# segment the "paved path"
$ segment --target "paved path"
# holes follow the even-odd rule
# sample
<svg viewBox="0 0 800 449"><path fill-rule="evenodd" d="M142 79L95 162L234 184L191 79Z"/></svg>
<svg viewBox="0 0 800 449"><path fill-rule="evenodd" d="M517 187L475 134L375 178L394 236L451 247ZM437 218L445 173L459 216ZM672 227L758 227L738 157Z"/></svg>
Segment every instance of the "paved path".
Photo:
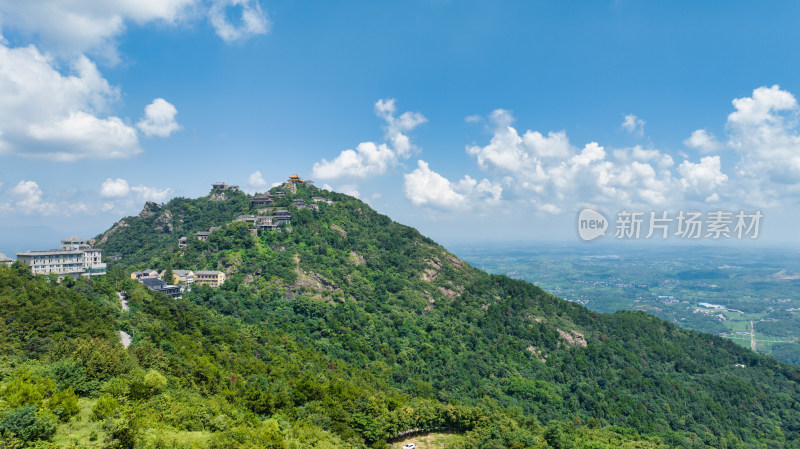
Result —
<svg viewBox="0 0 800 449"><path fill-rule="evenodd" d="M125 295L121 292L116 292L119 297L121 305L122 311L128 311L129 309L128 303L126 299L125 300Z"/></svg>
<svg viewBox="0 0 800 449"><path fill-rule="evenodd" d="M120 330L118 332L121 344L127 349L130 346L132 339L131 335L130 335L124 331ZM117 294L120 300L122 311L129 311L129 306L124 294L118 291Z"/></svg>
<svg viewBox="0 0 800 449"><path fill-rule="evenodd" d="M121 344L127 349L130 346L132 339L131 335L130 335L124 331L120 330L121 331L118 331L120 339Z"/></svg>

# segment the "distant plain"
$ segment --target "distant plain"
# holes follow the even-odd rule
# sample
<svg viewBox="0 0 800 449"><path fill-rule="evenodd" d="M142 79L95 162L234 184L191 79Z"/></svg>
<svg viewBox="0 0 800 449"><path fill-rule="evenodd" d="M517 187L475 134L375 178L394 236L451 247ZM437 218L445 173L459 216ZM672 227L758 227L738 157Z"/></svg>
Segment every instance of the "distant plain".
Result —
<svg viewBox="0 0 800 449"><path fill-rule="evenodd" d="M486 271L528 281L563 299L580 303L595 311L643 310L682 327L724 336L732 339L747 347L751 346L751 320L753 324L757 352L770 354L783 361L800 364L800 251L784 249L747 247L741 248L713 246L634 246L626 245L558 244L526 245L499 244L495 245L451 245L450 249L473 265Z"/></svg>

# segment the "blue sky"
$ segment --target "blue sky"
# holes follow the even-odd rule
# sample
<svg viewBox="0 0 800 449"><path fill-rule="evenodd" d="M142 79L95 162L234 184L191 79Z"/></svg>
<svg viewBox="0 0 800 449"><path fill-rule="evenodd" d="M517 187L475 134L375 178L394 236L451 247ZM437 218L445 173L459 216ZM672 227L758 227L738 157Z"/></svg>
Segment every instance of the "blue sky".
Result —
<svg viewBox="0 0 800 449"><path fill-rule="evenodd" d="M262 191L294 172L335 190L356 194L380 211L445 243L496 240L576 240L576 216L581 207L592 206L612 216L620 209L651 211L764 210L763 243L800 244L795 228L800 181L799 78L798 3L708 2L588 2L373 1L165 0L113 1L43 0L35 2L0 1L0 229L45 226L64 234L96 235L122 217L137 213L145 201L205 195L215 180L240 185L248 191ZM16 248L14 231L0 238L0 249Z"/></svg>

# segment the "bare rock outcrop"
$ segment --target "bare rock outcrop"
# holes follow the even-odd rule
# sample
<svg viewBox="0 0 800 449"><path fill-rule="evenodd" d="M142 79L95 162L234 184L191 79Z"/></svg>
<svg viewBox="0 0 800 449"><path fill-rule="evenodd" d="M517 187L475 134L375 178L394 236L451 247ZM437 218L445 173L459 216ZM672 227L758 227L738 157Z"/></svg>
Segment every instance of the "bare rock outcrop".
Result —
<svg viewBox="0 0 800 449"><path fill-rule="evenodd" d="M449 298L452 299L456 298L459 294L459 293L453 290L446 288L447 287L438 286L439 291L444 295Z"/></svg>
<svg viewBox="0 0 800 449"><path fill-rule="evenodd" d="M357 266L363 265L365 264L365 260L363 256L351 250L350 253L350 262Z"/></svg>
<svg viewBox="0 0 800 449"><path fill-rule="evenodd" d="M299 268L294 269L297 276L296 280L294 284L295 289L300 290L306 289L318 292L324 292L326 291L330 292L335 290L335 285L324 277L312 271L307 272Z"/></svg>
<svg viewBox="0 0 800 449"><path fill-rule="evenodd" d="M174 231L173 216L170 210L166 210L156 218L155 223L155 230L162 233L171 233Z"/></svg>
<svg viewBox="0 0 800 449"><path fill-rule="evenodd" d="M339 233L342 237L346 238L348 236L347 235L346 231L339 226L333 223L329 225L329 227L330 229L335 231Z"/></svg>
<svg viewBox="0 0 800 449"><path fill-rule="evenodd" d="M568 346L579 346L584 347L589 346L582 334L574 330L569 333L561 329L556 329L559 334L566 342Z"/></svg>
<svg viewBox="0 0 800 449"><path fill-rule="evenodd" d="M452 255L447 255L447 260L453 265L454 269L459 270L463 268L463 262L459 259Z"/></svg>
<svg viewBox="0 0 800 449"><path fill-rule="evenodd" d="M547 355L543 355L541 350L533 345L529 345L526 349L534 356L540 361L543 363L547 363L546 362Z"/></svg>
<svg viewBox="0 0 800 449"><path fill-rule="evenodd" d="M130 226L124 219L118 222L110 229L103 234L99 240L91 239L89 243L93 246L106 243L108 241L109 237L118 232Z"/></svg>
<svg viewBox="0 0 800 449"><path fill-rule="evenodd" d="M422 280L428 282L433 282L438 276L442 268L441 260L435 258L432 260L425 259L425 261L428 267L424 269L421 275Z"/></svg>
<svg viewBox="0 0 800 449"><path fill-rule="evenodd" d="M157 203L152 201L147 201L138 216L141 218L146 218L152 216L161 210L161 206Z"/></svg>

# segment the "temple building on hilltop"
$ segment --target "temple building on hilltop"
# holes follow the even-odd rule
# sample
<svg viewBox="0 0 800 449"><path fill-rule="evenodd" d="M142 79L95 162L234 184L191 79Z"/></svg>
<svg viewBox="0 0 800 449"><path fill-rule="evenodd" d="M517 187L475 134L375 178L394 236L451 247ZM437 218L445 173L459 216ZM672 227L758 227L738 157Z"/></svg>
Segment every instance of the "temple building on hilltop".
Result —
<svg viewBox="0 0 800 449"><path fill-rule="evenodd" d="M228 190L229 191L237 191L239 190L239 186L233 185L227 185L226 183L222 182L218 182L213 184L212 185L212 192L220 192Z"/></svg>
<svg viewBox="0 0 800 449"><path fill-rule="evenodd" d="M268 193L263 193L265 194L258 195L252 198L250 202L251 207L261 207L265 206L274 202L274 198L272 194Z"/></svg>

